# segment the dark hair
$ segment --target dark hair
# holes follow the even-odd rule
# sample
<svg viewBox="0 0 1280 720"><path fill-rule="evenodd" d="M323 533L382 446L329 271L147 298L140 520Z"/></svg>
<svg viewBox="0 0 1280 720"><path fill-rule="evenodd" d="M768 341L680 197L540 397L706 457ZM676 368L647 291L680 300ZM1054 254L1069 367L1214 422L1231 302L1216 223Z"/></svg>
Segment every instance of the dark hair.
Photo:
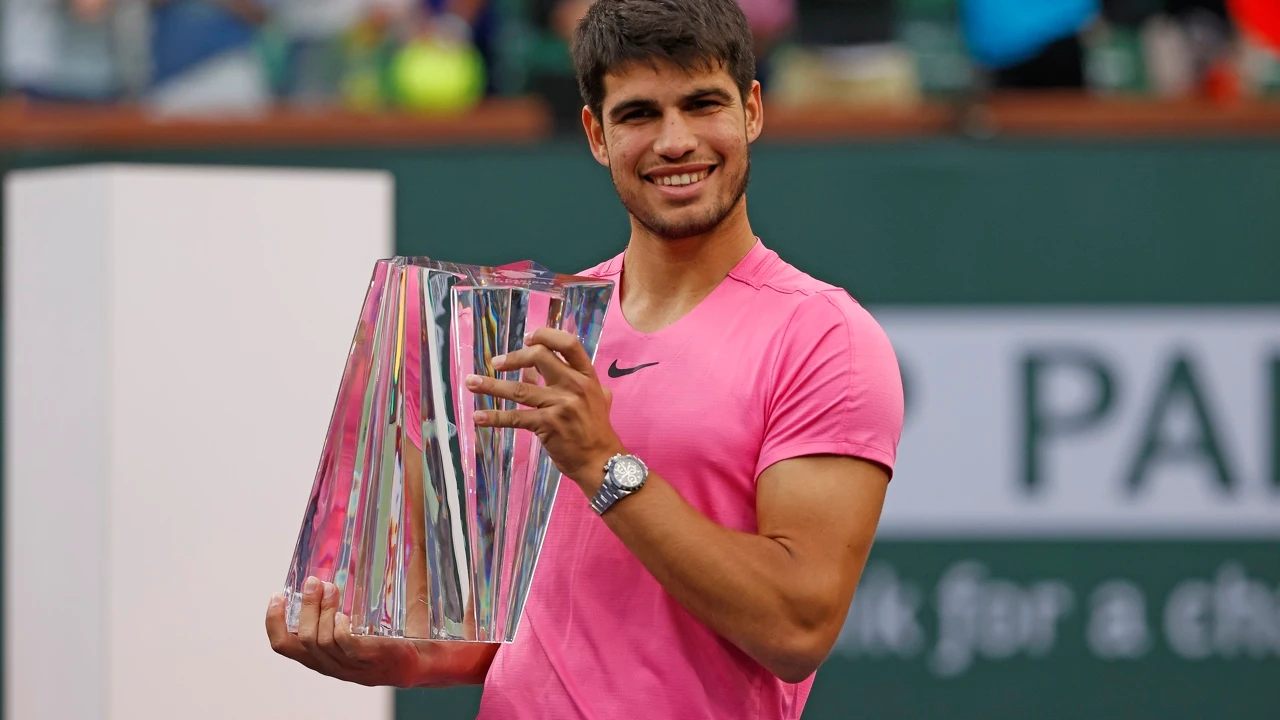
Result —
<svg viewBox="0 0 1280 720"><path fill-rule="evenodd" d="M740 94L745 98L755 77L756 70L752 34L745 16L737 0L595 0L576 28L572 53L578 84L583 101L597 118L601 117L604 98L604 77L627 63L667 61L685 70L725 68L738 86Z"/></svg>

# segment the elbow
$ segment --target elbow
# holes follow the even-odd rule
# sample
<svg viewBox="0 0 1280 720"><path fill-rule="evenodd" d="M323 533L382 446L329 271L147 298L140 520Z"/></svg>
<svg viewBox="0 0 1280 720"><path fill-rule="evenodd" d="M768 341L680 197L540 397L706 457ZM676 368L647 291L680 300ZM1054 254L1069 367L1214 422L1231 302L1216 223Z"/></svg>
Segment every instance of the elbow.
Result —
<svg viewBox="0 0 1280 720"><path fill-rule="evenodd" d="M807 679L816 672L820 664L820 662L810 664L806 661L797 661L793 664L788 664L768 668L771 673L780 680L786 683L793 684L797 684Z"/></svg>
<svg viewBox="0 0 1280 720"><path fill-rule="evenodd" d="M767 616L767 635L757 637L756 652L750 652L759 663L781 681L792 684L801 682L812 676L827 659L838 638L850 609L851 598L837 588L827 584L798 582L791 585L788 593L780 593Z"/></svg>
<svg viewBox="0 0 1280 720"><path fill-rule="evenodd" d="M791 626L779 636L768 654L767 661L762 663L771 673L784 682L792 684L802 682L814 674L830 654L842 626L843 614L833 614L821 623Z"/></svg>
<svg viewBox="0 0 1280 720"><path fill-rule="evenodd" d="M791 639L773 651L764 666L776 677L784 682L793 684L802 682L814 674L829 655L830 645L817 639L803 636Z"/></svg>

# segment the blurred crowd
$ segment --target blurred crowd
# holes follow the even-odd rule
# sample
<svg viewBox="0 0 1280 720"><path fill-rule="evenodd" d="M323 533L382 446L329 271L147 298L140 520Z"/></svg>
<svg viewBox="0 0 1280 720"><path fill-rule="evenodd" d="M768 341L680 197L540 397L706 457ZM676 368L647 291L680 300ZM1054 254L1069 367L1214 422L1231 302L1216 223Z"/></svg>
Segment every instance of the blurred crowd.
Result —
<svg viewBox="0 0 1280 720"><path fill-rule="evenodd" d="M539 94L571 116L580 106L569 60L567 39L591 0L3 0L3 81L5 95L45 103L131 103L159 113L252 113L276 106L446 112L468 108L488 95ZM1280 95L1280 57L1264 36L1241 24L1227 0L740 0L756 36L761 80L770 99L789 104L909 106L931 96L1006 90L1075 89L1092 93L1128 93L1167 97L1202 95L1220 99L1251 95Z"/></svg>

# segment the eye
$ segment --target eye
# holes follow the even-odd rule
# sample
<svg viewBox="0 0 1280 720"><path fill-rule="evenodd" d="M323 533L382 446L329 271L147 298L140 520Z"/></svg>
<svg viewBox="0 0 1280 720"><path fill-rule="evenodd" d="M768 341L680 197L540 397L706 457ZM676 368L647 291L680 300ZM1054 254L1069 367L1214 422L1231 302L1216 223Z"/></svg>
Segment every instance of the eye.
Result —
<svg viewBox="0 0 1280 720"><path fill-rule="evenodd" d="M711 100L700 100L692 102L691 109L698 110L712 108L720 105L719 101Z"/></svg>
<svg viewBox="0 0 1280 720"><path fill-rule="evenodd" d="M645 109L640 109L631 111L623 115L621 119L624 122L638 120L653 117L655 113L651 110Z"/></svg>

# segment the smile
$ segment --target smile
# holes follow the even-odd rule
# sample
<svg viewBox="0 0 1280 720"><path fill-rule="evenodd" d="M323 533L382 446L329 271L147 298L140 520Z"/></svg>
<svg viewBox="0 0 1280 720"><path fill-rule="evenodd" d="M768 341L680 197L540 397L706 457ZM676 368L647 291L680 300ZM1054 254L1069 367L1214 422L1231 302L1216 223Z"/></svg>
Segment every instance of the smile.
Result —
<svg viewBox="0 0 1280 720"><path fill-rule="evenodd" d="M676 174L652 175L647 175L646 180L656 185L674 187L685 187L705 180L716 168L712 167L693 172Z"/></svg>

